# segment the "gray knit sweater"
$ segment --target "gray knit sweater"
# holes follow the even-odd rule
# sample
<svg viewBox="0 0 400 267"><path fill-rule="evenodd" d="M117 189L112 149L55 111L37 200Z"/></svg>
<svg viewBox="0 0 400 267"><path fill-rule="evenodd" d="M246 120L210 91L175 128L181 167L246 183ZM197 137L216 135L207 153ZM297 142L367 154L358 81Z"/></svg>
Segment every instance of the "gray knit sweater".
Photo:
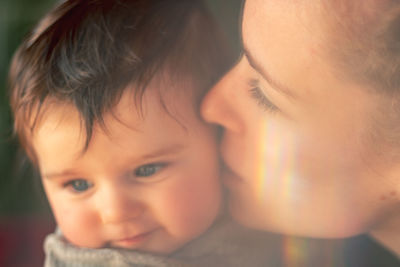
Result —
<svg viewBox="0 0 400 267"><path fill-rule="evenodd" d="M196 266L217 267L221 266L225 267L278 266L280 255L279 256L280 241L277 236L244 228L227 219L223 219L219 221L203 235L189 243L179 250L172 254L167 256L163 256L129 250L109 248L96 249L80 248L72 245L67 242L59 231L50 235L46 238L44 247L46 252L45 267L64 267L68 266L77 267L93 267L110 266L121 267L134 266L141 267L156 266L165 267Z"/></svg>

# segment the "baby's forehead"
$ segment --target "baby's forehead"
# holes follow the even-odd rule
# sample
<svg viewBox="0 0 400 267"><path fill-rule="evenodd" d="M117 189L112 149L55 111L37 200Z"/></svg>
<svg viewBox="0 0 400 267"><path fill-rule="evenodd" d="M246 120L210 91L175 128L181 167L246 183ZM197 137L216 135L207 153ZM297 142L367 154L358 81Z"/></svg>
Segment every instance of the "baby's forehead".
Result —
<svg viewBox="0 0 400 267"><path fill-rule="evenodd" d="M81 156L92 157L94 151L101 153L106 153L115 147L119 147L121 151L130 150L129 154L134 154L139 144L147 149L159 146L163 147L172 143L184 143L183 139L189 141L188 136L194 136L203 123L197 115L195 109L190 101L179 101L183 99L179 97L174 99L176 103L163 105L161 101L161 97L157 88L149 88L143 97L143 114L139 114L134 103L134 94L132 90L126 90L116 105L111 111L104 114L102 123L95 121L92 126L93 130L88 146L86 146L87 137L82 116L72 104L53 102L47 106L32 136L32 144L41 166L45 162L48 167L51 162L54 154L61 154L65 158L78 160ZM58 152L56 147L61 147Z"/></svg>
<svg viewBox="0 0 400 267"><path fill-rule="evenodd" d="M81 116L77 108L73 104L65 102L55 101L50 101L48 102L44 102L39 113L31 115L36 116L30 120L35 122L32 128L32 139L34 140L40 137L48 137L52 135L57 131L65 132L69 131L69 134L76 132L77 136L82 134L80 132L82 127Z"/></svg>
<svg viewBox="0 0 400 267"><path fill-rule="evenodd" d="M184 113L198 113L194 103L193 90L193 84L189 81L172 82L169 78L162 78L158 77L149 83L141 96L137 96L137 85L133 84L128 86L124 91L116 104L104 111L101 117L93 121L91 126L94 132L102 131L107 133L110 128L117 129L125 127L136 131L140 131L142 125L148 120L155 120L159 118L179 120L185 118ZM41 136L47 135L51 135L54 130L66 129L64 131L75 132L79 140L86 137L85 129L87 121L84 114L73 104L67 101L60 101L50 97L42 106L39 114L35 114L35 118L31 119L35 121L33 136L37 135L40 131Z"/></svg>

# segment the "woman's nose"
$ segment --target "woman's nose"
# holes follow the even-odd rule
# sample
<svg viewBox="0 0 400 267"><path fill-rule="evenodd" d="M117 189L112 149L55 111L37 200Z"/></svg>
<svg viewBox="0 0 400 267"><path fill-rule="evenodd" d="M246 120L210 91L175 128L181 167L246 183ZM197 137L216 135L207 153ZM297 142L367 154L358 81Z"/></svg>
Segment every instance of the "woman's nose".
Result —
<svg viewBox="0 0 400 267"><path fill-rule="evenodd" d="M114 188L112 189L104 190L100 197L101 198L100 203L98 207L101 219L104 224L115 224L139 218L143 213L145 209L145 206L142 200L136 198L133 193L130 194L121 188Z"/></svg>
<svg viewBox="0 0 400 267"><path fill-rule="evenodd" d="M239 101L237 92L235 91L239 89L235 83L236 78L235 73L235 67L223 77L221 79L217 84L213 86L203 99L201 107L201 114L204 120L210 123L218 124L222 126L227 130L236 132L240 132L242 128L241 122L239 114L237 110L239 107L234 103Z"/></svg>

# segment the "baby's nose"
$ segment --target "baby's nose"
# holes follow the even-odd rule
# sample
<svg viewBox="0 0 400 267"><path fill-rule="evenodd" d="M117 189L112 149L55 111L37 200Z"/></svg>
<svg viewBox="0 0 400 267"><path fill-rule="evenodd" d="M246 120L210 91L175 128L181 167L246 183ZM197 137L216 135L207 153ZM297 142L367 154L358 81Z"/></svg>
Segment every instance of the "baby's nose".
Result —
<svg viewBox="0 0 400 267"><path fill-rule="evenodd" d="M104 224L113 224L120 223L126 221L133 220L141 216L146 206L139 200L133 197L125 192L120 192L123 190L115 190L109 189L101 195L101 203L98 207L101 219Z"/></svg>

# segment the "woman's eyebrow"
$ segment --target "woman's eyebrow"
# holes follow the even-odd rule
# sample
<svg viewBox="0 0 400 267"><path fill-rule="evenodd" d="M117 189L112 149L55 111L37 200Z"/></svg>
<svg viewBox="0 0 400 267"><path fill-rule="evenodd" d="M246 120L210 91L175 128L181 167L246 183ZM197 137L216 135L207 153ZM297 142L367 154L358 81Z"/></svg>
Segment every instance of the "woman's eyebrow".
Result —
<svg viewBox="0 0 400 267"><path fill-rule="evenodd" d="M293 94L294 90L293 90L279 82L275 79L271 77L271 76L252 55L249 50L244 44L243 46L243 53L252 68L262 75L263 78L269 83L272 88L281 93L282 93L292 99L298 98Z"/></svg>

